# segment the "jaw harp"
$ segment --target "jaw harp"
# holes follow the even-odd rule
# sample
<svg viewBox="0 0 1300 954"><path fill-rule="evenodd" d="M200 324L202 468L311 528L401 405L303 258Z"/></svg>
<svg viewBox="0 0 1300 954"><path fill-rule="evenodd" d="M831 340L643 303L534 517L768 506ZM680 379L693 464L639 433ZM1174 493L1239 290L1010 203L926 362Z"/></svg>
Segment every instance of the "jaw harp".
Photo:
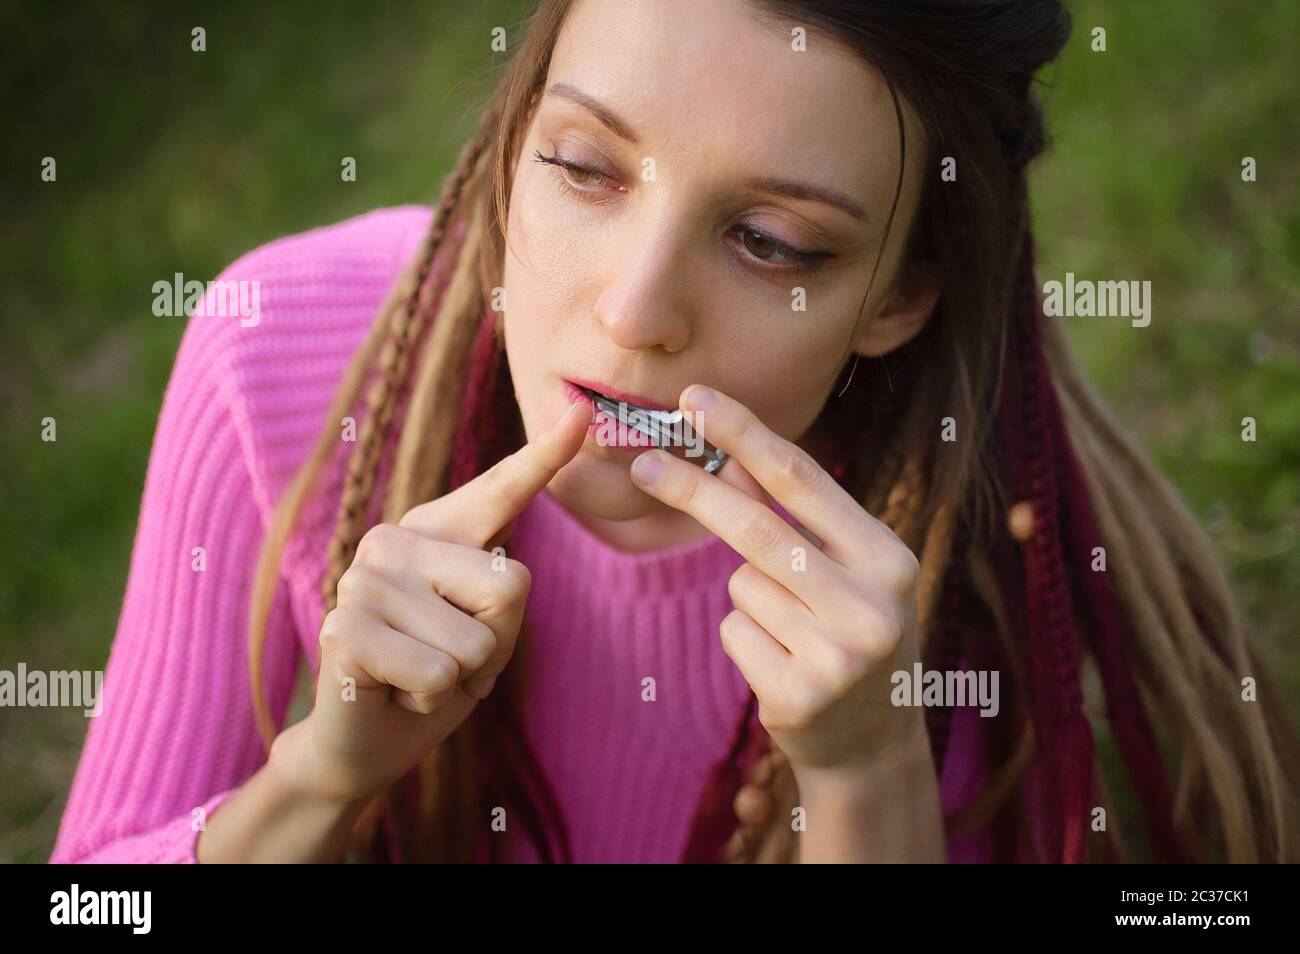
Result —
<svg viewBox="0 0 1300 954"><path fill-rule="evenodd" d="M675 428L679 425L689 428L689 422L684 422L682 410L663 411L637 407L635 416L629 413L634 409L625 402L618 402L596 391L592 396L597 408L627 427L634 429L651 438L655 446L662 447L672 446L672 435ZM727 453L700 438L705 460L704 469L706 473L715 474L722 468L728 458Z"/></svg>

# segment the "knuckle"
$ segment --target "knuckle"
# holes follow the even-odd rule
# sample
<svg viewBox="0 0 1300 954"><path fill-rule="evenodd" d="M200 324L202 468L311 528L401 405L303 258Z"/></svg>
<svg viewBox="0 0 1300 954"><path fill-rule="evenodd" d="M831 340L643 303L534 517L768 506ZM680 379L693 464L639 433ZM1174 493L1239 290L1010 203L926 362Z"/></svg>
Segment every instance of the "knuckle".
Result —
<svg viewBox="0 0 1300 954"><path fill-rule="evenodd" d="M380 573L369 564L357 561L340 577L337 586L338 602L351 604L373 602L382 587Z"/></svg>
<svg viewBox="0 0 1300 954"><path fill-rule="evenodd" d="M906 592L912 588L918 580L920 569L919 561L913 551L905 546L901 545L896 548L887 565L886 575L891 586L896 592Z"/></svg>
<svg viewBox="0 0 1300 954"><path fill-rule="evenodd" d="M733 610L724 617L719 626L720 637L729 655L732 655L731 649L743 630L744 625L744 615L740 610Z"/></svg>
<svg viewBox="0 0 1300 954"><path fill-rule="evenodd" d="M443 696L452 690L458 682L460 671L455 661L445 653L435 652L425 668L422 680L422 690L436 698Z"/></svg>
<svg viewBox="0 0 1300 954"><path fill-rule="evenodd" d="M882 655L892 651L901 640L903 633L902 619L898 608L891 604L867 601L860 617L864 623L864 633L868 643L876 653Z"/></svg>
<svg viewBox="0 0 1300 954"><path fill-rule="evenodd" d="M825 690L832 696L838 696L861 679L867 667L866 653L836 641L826 641L820 659L821 668L820 674Z"/></svg>
<svg viewBox="0 0 1300 954"><path fill-rule="evenodd" d="M342 649L352 628L349 624L350 616L347 611L336 607L328 612L323 619L318 641L323 653L336 657Z"/></svg>
<svg viewBox="0 0 1300 954"><path fill-rule="evenodd" d="M719 627L721 633L725 636L734 636L740 623L742 616L741 612L733 609L722 620Z"/></svg>
<svg viewBox="0 0 1300 954"><path fill-rule="evenodd" d="M497 574L500 597L505 602L513 603L523 599L530 591L532 579L532 575L527 566L518 560L507 559L502 570Z"/></svg>
<svg viewBox="0 0 1300 954"><path fill-rule="evenodd" d="M677 498L680 508L690 510L699 499L701 487L701 478L699 474L692 472L679 479Z"/></svg>
<svg viewBox="0 0 1300 954"><path fill-rule="evenodd" d="M403 703L403 707L411 709L421 714L431 714L443 706L457 684L459 669L454 660L438 650L424 656L418 665L408 665L406 670L395 680L409 698L409 703Z"/></svg>
<svg viewBox="0 0 1300 954"><path fill-rule="evenodd" d="M402 536L402 531L397 525L388 523L379 523L369 529L358 543L356 554L356 562L377 565L382 565L390 559Z"/></svg>
<svg viewBox="0 0 1300 954"><path fill-rule="evenodd" d="M489 662L497 650L497 637L491 628L478 620L473 620L474 625L469 627L462 652L465 668L471 672L479 670Z"/></svg>
<svg viewBox="0 0 1300 954"><path fill-rule="evenodd" d="M782 521L773 513L758 512L743 517L737 530L738 538L747 550L756 554L760 558L775 556L781 547L782 533L778 524Z"/></svg>
<svg viewBox="0 0 1300 954"><path fill-rule="evenodd" d="M739 414L735 422L732 436L732 440L738 444L747 439L755 423L756 419L752 412L746 411Z"/></svg>
<svg viewBox="0 0 1300 954"><path fill-rule="evenodd" d="M355 675L370 668L362 664L358 645L356 641L345 637L336 644L328 654L328 658L336 675L351 674Z"/></svg>
<svg viewBox="0 0 1300 954"><path fill-rule="evenodd" d="M789 445L776 452L774 462L779 478L785 485L815 493L819 488L824 471L806 451L794 445Z"/></svg>
<svg viewBox="0 0 1300 954"><path fill-rule="evenodd" d="M509 559L501 569L490 572L483 592L485 605L477 615L478 619L495 621L518 609L525 601L531 587L531 573L523 563Z"/></svg>
<svg viewBox="0 0 1300 954"><path fill-rule="evenodd" d="M751 565L747 563L741 565L728 579L728 593L733 603L742 601L750 590L752 579L748 571Z"/></svg>
<svg viewBox="0 0 1300 954"><path fill-rule="evenodd" d="M847 628L854 630L859 630L869 625L875 613L875 605L866 593L855 587L849 593L841 595L837 601L838 607L842 613L842 618Z"/></svg>

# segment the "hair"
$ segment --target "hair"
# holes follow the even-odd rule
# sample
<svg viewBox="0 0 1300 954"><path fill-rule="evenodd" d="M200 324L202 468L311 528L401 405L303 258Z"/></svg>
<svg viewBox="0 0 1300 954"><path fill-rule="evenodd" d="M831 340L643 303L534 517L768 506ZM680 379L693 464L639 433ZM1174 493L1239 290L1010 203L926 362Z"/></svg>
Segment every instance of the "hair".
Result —
<svg viewBox="0 0 1300 954"><path fill-rule="evenodd" d="M899 111L900 161L908 148L900 100L919 118L923 168L957 156L962 173L953 183L927 173L916 216L905 236L907 259L937 265L942 290L932 316L916 338L888 356L847 362L821 415L842 452L835 479L919 555L919 624L925 668L990 668L1002 673L1002 715L986 728L987 783L971 802L945 819L948 837L991 830L999 859L1065 861L1124 859L1270 861L1297 859L1297 747L1211 544L1169 483L1116 422L1069 352L1060 328L1043 319L1034 272L1025 166L1046 147L1042 116L1030 83L1070 36L1070 16L1052 0L916 0L909 2L755 0L755 10L779 23L800 24L853 50L882 72ZM523 432L489 297L500 282L513 169L570 2L543 0L436 203L430 229L350 363L314 450L278 503L261 552L250 614L250 668L257 721L268 749L277 732L262 684L262 654L282 553L305 509L339 447L335 422L360 406L365 415L346 466L322 590L327 609L366 529L465 483L522 444ZM372 801L353 832L351 856L468 862L479 856L490 807L509 804L544 860L568 860L563 818L523 739L518 719L524 697L517 660L502 673L497 690L408 776ZM792 861L798 848L786 819L799 798L790 766L754 720L752 697L731 752L705 785L685 860ZM1109 785L1130 786L1143 818L1122 833ZM948 710L926 709L936 771L945 763ZM1092 727L1109 730L1126 771L1102 774ZM933 429L948 416L964 430L958 442L936 442ZM1091 832L1091 808L1107 807L1105 834ZM1259 703L1242 702L1242 679L1259 681ZM1097 547L1103 547L1107 572L1092 572ZM490 860L500 860L500 838L488 838ZM530 650L525 620L516 655Z"/></svg>

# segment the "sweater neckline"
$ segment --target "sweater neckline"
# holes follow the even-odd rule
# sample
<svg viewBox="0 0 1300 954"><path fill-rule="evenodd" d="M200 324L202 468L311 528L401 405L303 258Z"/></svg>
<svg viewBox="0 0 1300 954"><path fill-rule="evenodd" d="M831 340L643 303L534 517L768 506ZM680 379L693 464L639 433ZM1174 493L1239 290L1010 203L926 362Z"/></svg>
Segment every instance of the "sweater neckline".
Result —
<svg viewBox="0 0 1300 954"><path fill-rule="evenodd" d="M646 562L658 559L668 561L680 559L697 550L705 549L730 548L726 543L711 532L707 532L697 539L652 550L638 551L625 550L606 541L583 523L545 488L538 494L543 506L551 511L553 517L567 525L572 531L586 539L592 548L606 557L616 559L625 558L633 562Z"/></svg>
<svg viewBox="0 0 1300 954"><path fill-rule="evenodd" d="M584 525L544 488L521 516L521 525L515 528L524 546L531 552L545 551L562 567L581 574L609 590L617 592L652 589L658 591L715 586L720 579L726 579L744 560L728 543L710 532L697 540L649 551L635 552L620 549L605 541Z"/></svg>

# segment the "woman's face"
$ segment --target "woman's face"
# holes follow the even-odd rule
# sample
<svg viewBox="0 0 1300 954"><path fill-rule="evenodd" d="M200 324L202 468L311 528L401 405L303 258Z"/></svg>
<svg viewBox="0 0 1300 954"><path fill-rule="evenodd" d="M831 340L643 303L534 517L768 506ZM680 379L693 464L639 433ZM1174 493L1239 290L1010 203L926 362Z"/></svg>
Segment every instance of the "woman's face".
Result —
<svg viewBox="0 0 1300 954"><path fill-rule="evenodd" d="M688 384L705 383L737 399L786 439L803 443L852 347L874 355L881 345L853 334L899 178L896 109L885 82L868 63L810 30L801 51L790 25L764 18L742 0L702 4L691 0L579 0L566 21L518 160L509 208L504 276L504 326L508 359L527 435L531 439L551 425L571 402L565 380L580 379L672 408ZM594 434L549 486L564 505L601 520L644 518L663 506L633 485L627 471L636 454L602 444ZM920 171L910 159L902 196L867 314L878 311L900 263L900 251L919 193ZM909 113L909 154L917 141Z"/></svg>

